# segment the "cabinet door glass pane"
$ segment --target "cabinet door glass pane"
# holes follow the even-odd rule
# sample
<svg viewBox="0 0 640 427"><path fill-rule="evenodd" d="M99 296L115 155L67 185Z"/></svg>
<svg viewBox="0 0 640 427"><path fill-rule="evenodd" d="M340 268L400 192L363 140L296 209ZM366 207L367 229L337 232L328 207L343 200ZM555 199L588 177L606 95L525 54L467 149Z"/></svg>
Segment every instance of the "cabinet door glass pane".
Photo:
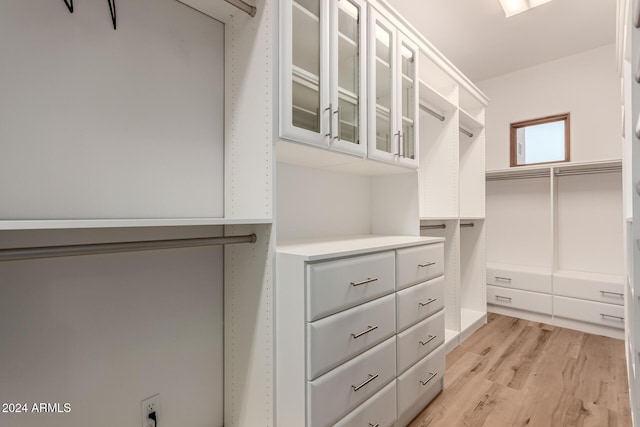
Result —
<svg viewBox="0 0 640 427"><path fill-rule="evenodd" d="M390 31L379 23L376 23L375 33L376 37L376 77L375 81L376 117L376 149L390 153L392 149L392 133L391 124L392 104L392 71L391 73L393 39Z"/></svg>
<svg viewBox="0 0 640 427"><path fill-rule="evenodd" d="M320 132L320 0L297 0L292 2L292 24L293 28L292 47L292 109L293 125L302 128L316 132Z"/></svg>
<svg viewBox="0 0 640 427"><path fill-rule="evenodd" d="M402 148L401 152L404 157L415 158L415 134L414 125L416 114L415 107L416 85L415 60L416 52L402 43L401 49L402 77L401 91L402 111Z"/></svg>
<svg viewBox="0 0 640 427"><path fill-rule="evenodd" d="M357 5L348 0L338 0L338 92L340 112L339 116L340 140L360 144L359 136L360 82L360 10Z"/></svg>

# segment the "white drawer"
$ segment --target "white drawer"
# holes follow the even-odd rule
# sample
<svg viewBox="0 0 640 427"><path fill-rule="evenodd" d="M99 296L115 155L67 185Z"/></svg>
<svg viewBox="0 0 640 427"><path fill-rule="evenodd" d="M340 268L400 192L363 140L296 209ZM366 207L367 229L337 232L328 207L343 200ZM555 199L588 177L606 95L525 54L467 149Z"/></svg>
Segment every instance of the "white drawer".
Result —
<svg viewBox="0 0 640 427"><path fill-rule="evenodd" d="M443 310L432 316L397 335L397 372L401 373L415 362L428 354L439 346L444 342L445 321Z"/></svg>
<svg viewBox="0 0 640 427"><path fill-rule="evenodd" d="M524 267L520 269L516 267L510 268L503 265L496 265L488 264L487 269L487 285L491 285L529 291L544 293L552 293L552 279L551 272L540 269Z"/></svg>
<svg viewBox="0 0 640 427"><path fill-rule="evenodd" d="M397 249L396 266L396 275L397 289L402 289L408 286L418 283L443 275L444 271L444 243L433 244L401 249Z"/></svg>
<svg viewBox="0 0 640 427"><path fill-rule="evenodd" d="M395 377L396 357L396 339L393 337L338 367L313 381L307 382L307 427L327 426L336 422L350 411L369 398Z"/></svg>
<svg viewBox="0 0 640 427"><path fill-rule="evenodd" d="M372 347L395 334L395 298L392 294L307 324L307 379L312 380L356 355Z"/></svg>
<svg viewBox="0 0 640 427"><path fill-rule="evenodd" d="M624 278L610 275L595 274L591 274L576 272L575 274L569 273L560 273L554 274L554 294L562 296L584 299L593 301L619 305L624 305Z"/></svg>
<svg viewBox="0 0 640 427"><path fill-rule="evenodd" d="M307 264L307 320L312 321L331 314L393 292L395 288L395 255L393 251L341 259L312 264Z"/></svg>
<svg viewBox="0 0 640 427"><path fill-rule="evenodd" d="M334 425L334 427L369 427L373 426L384 427L389 427L393 426L396 418L396 381L394 380L376 394Z"/></svg>
<svg viewBox="0 0 640 427"><path fill-rule="evenodd" d="M624 307L619 305L609 304L589 301L558 296L554 296L553 299L555 316L567 318L620 329L624 329Z"/></svg>
<svg viewBox="0 0 640 427"><path fill-rule="evenodd" d="M444 277L442 276L424 283L397 292L397 331L401 331L407 327L437 312L443 308L444 304Z"/></svg>
<svg viewBox="0 0 640 427"><path fill-rule="evenodd" d="M445 355L444 346L442 346L421 360L399 377L397 385L398 413L399 416L409 409L421 396L431 391L433 387L441 388L445 370Z"/></svg>
<svg viewBox="0 0 640 427"><path fill-rule="evenodd" d="M516 309L525 310L539 313L548 314L552 314L552 299L551 295L491 286L487 286L487 303L490 304L509 307Z"/></svg>

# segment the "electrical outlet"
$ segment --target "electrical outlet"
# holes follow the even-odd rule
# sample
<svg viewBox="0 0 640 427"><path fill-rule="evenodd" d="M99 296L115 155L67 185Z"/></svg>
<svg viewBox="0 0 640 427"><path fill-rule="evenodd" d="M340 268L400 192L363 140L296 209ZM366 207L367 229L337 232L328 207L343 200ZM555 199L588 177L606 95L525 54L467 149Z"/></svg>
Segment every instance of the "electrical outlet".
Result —
<svg viewBox="0 0 640 427"><path fill-rule="evenodd" d="M159 420L160 416L160 394L155 394L141 402L142 422L142 427L156 427L154 421L148 418L150 413L155 412L156 414L156 420Z"/></svg>

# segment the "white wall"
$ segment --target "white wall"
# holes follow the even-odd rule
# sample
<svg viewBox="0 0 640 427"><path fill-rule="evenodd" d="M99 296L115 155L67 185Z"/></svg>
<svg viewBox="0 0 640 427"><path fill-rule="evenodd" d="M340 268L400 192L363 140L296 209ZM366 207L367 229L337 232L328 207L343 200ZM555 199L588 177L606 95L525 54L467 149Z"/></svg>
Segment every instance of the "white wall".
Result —
<svg viewBox="0 0 640 427"><path fill-rule="evenodd" d="M118 29L113 31L107 1L76 1L71 15L62 1L7 0L0 5L0 219L210 216L223 215L223 157L224 25L174 0L132 0L117 3ZM0 426L49 427L102 425L133 427L141 426L140 400L160 392L163 412L159 425L222 426L223 418L223 248L210 247L0 263L0 402L70 402L71 414L0 415ZM177 229L133 229L0 231L0 247L10 247L220 235L222 227L191 227Z"/></svg>
<svg viewBox="0 0 640 427"><path fill-rule="evenodd" d="M371 208L372 200L372 186L370 177L316 169L282 163L277 163L277 184L276 188L277 200L277 235L278 241L364 234L371 234L372 218Z"/></svg>
<svg viewBox="0 0 640 427"><path fill-rule="evenodd" d="M615 64L615 45L610 45L477 83L490 99L490 105L486 112L486 137L487 153L486 162L487 170L509 168L509 124L514 122L567 112L571 112L571 161L578 162L621 158L621 145L619 141L620 113L620 83Z"/></svg>
<svg viewBox="0 0 640 427"><path fill-rule="evenodd" d="M67 402L72 405L70 414L0 414L0 426L37 427L43 425L54 427L101 425L136 427L141 425L140 400L160 392L162 415L161 425L218 426L223 425L223 326L222 247L209 247L7 262L0 263L0 340L2 347L0 362L0 402ZM53 230L2 233L0 247L31 246L126 240L188 237L221 235L220 227L196 227L179 229Z"/></svg>
<svg viewBox="0 0 640 427"><path fill-rule="evenodd" d="M133 0L117 2L118 29L113 30L107 1L77 1L72 15L62 1L3 0L0 5L0 139L0 219L125 218L222 216L223 160L224 25L174 0Z"/></svg>

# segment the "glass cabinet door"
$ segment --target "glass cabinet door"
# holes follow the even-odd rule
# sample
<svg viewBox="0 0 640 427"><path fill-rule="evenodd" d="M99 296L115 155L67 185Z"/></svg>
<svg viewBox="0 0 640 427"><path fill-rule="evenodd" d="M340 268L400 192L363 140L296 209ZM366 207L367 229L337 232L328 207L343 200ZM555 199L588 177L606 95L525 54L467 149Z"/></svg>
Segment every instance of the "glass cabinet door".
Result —
<svg viewBox="0 0 640 427"><path fill-rule="evenodd" d="M282 67L283 83L281 118L281 135L287 138L322 145L328 145L328 131L330 114L328 91L328 55L329 43L327 43L328 19L328 8L326 2L319 0L287 0L282 3L285 9L284 18L287 23L283 26L282 45L283 62Z"/></svg>
<svg viewBox="0 0 640 427"><path fill-rule="evenodd" d="M332 116L332 146L338 150L361 154L365 152L365 141L366 131L362 124L366 122L366 114L364 75L366 65L363 47L365 34L365 20L366 3L361 0L332 0L332 64L331 68L332 76L331 90L333 111Z"/></svg>
<svg viewBox="0 0 640 427"><path fill-rule="evenodd" d="M398 92L399 108L400 115L399 120L400 124L399 151L399 162L409 164L417 164L417 122L418 98L417 63L418 51L416 46L408 40L400 32L399 37L398 61L399 67L399 88Z"/></svg>
<svg viewBox="0 0 640 427"><path fill-rule="evenodd" d="M396 127L395 120L395 101L396 97L395 70L394 71L396 34L393 26L373 9L370 9L371 18L370 23L370 34L369 39L370 47L369 74L371 79L369 83L371 92L369 102L369 157L386 161L393 161L397 154L399 131L393 131Z"/></svg>

